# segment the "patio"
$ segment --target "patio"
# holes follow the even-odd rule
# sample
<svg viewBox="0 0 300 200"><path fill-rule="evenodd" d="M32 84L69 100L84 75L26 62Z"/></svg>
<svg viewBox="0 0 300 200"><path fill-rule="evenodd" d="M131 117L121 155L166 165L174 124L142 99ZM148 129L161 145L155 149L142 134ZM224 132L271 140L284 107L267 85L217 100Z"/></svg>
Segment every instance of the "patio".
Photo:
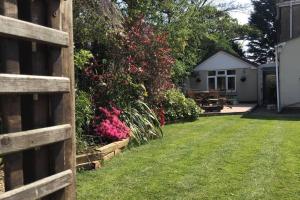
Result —
<svg viewBox="0 0 300 200"><path fill-rule="evenodd" d="M208 116L211 115L219 115L236 114L243 114L248 113L254 110L257 106L257 104L238 104L236 105L228 106L224 106L224 108L219 112L206 112L203 114Z"/></svg>

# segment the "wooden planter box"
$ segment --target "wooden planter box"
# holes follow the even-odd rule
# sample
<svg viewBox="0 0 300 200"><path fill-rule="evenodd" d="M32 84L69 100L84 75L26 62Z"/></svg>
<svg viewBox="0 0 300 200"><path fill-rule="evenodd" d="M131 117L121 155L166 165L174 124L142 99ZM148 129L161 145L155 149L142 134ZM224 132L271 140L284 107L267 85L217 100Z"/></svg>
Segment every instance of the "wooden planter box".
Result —
<svg viewBox="0 0 300 200"><path fill-rule="evenodd" d="M76 161L77 170L88 170L101 168L102 164L103 166L104 161L110 160L112 158L116 155L122 152L123 149L127 147L129 142L129 138L121 141L115 142L99 148L95 149L95 151L96 152L78 155L77 154Z"/></svg>

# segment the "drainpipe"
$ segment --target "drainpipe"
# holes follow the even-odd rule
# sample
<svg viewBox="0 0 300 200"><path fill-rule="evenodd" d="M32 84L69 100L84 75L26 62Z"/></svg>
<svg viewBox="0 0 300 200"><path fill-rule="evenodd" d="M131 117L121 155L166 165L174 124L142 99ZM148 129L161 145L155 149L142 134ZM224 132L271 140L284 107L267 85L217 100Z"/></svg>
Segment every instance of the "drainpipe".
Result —
<svg viewBox="0 0 300 200"><path fill-rule="evenodd" d="M276 83L277 99L277 108L278 114L281 110L280 103L280 92L279 77L279 60L278 62L279 57L278 46L275 46L275 51L276 67Z"/></svg>
<svg viewBox="0 0 300 200"><path fill-rule="evenodd" d="M281 106L280 89L280 81L279 74L280 70L279 69L280 65L279 60L279 56L281 52L281 50L285 45L287 43L282 43L276 46L275 47L275 51L276 67L276 82L277 98L277 111L280 112L281 112Z"/></svg>

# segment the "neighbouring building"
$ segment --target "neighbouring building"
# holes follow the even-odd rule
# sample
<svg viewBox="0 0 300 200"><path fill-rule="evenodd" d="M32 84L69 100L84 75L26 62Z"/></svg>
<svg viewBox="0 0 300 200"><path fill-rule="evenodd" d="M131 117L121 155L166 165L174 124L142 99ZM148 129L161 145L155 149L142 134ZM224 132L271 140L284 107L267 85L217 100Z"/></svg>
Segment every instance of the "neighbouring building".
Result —
<svg viewBox="0 0 300 200"><path fill-rule="evenodd" d="M209 58L198 65L194 70L192 74L188 79L187 84L187 89L190 90L202 92L215 91L220 91L225 93L229 96L233 96L240 102L257 102L258 96L258 90L257 65L245 59L243 59L238 56L225 51L220 51L215 54Z"/></svg>
<svg viewBox="0 0 300 200"><path fill-rule="evenodd" d="M279 112L286 108L293 108L297 107L300 108L300 0L296 0L290 1L279 0L277 5L278 7L278 18L280 26L278 32L279 43L276 47L276 60L277 88L277 104Z"/></svg>

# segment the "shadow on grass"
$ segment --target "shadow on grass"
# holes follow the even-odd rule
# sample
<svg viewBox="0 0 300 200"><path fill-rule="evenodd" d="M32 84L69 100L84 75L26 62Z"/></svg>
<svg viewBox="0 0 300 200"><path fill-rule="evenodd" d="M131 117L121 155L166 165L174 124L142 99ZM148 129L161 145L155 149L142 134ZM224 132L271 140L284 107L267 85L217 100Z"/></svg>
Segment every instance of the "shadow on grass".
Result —
<svg viewBox="0 0 300 200"><path fill-rule="evenodd" d="M270 111L265 109L259 108L258 108L253 111L249 113L242 115L241 119L242 118L249 119L268 120L273 120L290 121L300 121L300 113L290 112L277 113L276 111Z"/></svg>

